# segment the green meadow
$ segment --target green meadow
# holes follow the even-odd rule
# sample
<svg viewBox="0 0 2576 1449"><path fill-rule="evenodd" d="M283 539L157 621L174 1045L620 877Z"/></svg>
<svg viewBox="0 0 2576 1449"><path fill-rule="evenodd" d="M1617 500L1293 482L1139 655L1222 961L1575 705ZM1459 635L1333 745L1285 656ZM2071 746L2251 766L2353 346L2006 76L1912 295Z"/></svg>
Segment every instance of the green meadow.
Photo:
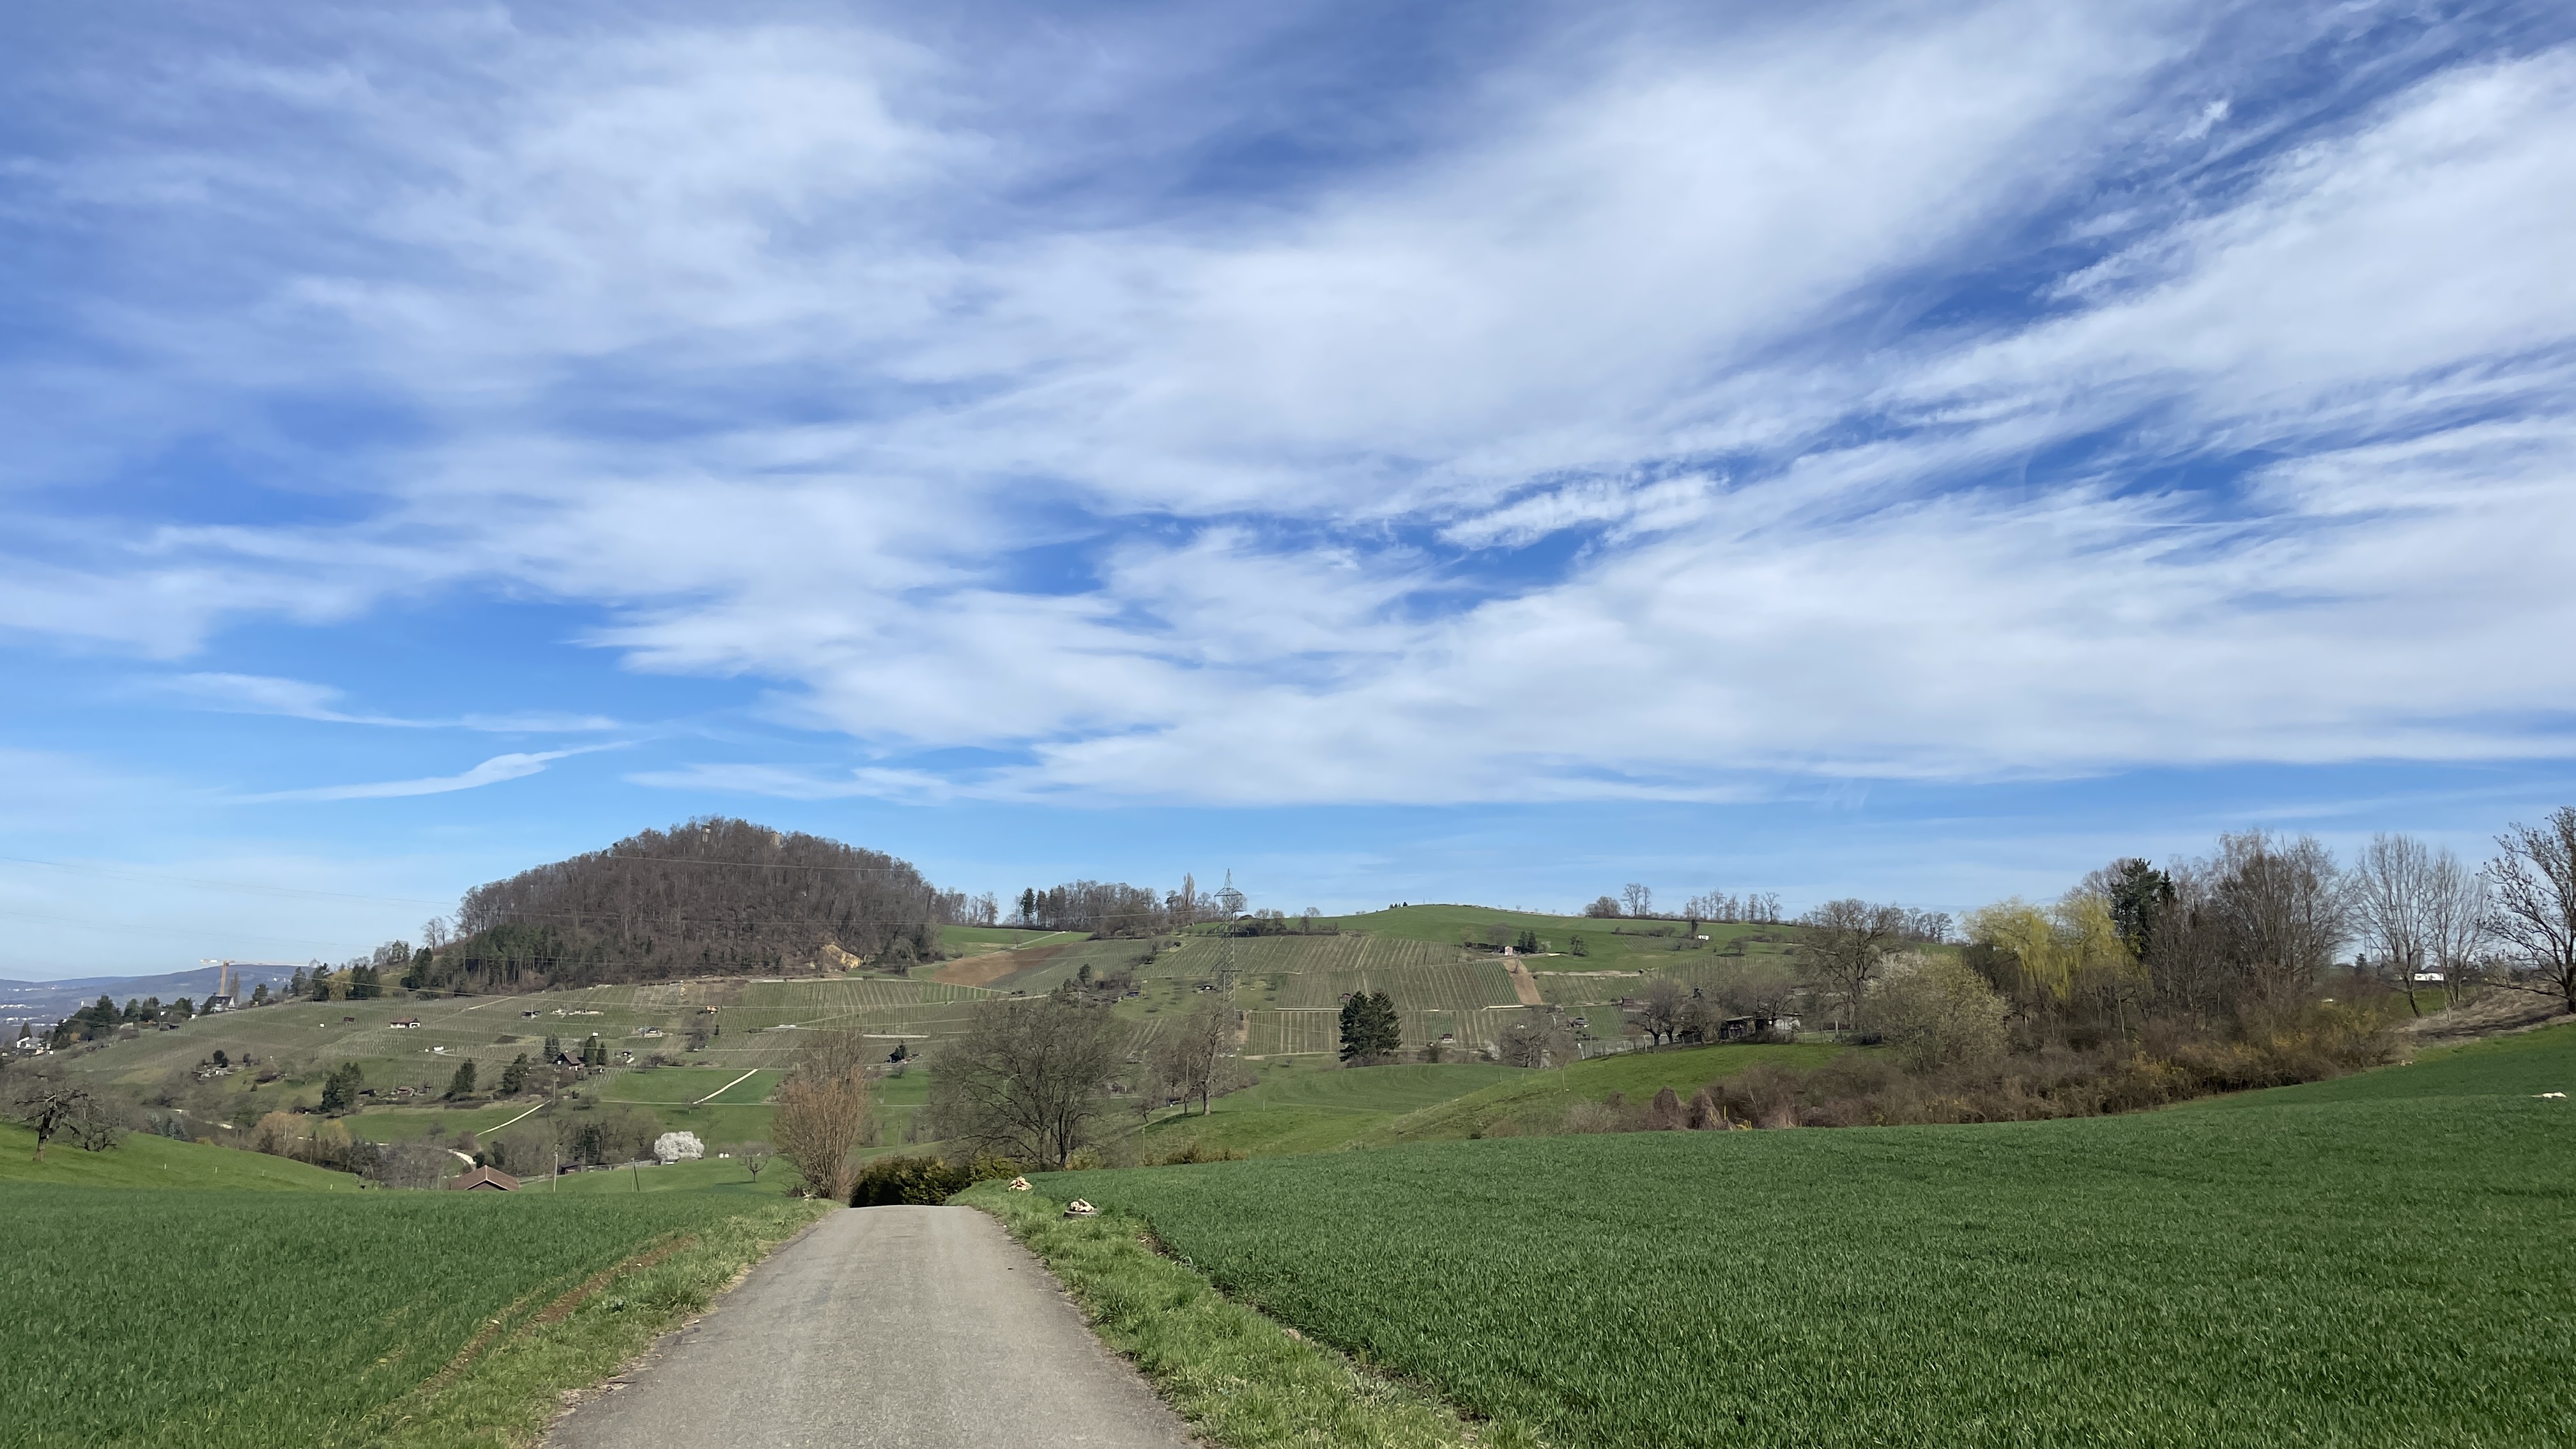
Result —
<svg viewBox="0 0 2576 1449"><path fill-rule="evenodd" d="M234 1191L232 1161L167 1161L169 1147L136 1137L108 1154L70 1154L114 1166L128 1186L73 1186L10 1174L0 1187L11 1251L0 1259L0 1292L19 1308L0 1320L0 1420L8 1443L32 1446L161 1445L206 1449L292 1444L420 1444L524 1442L555 1408L555 1392L602 1377L677 1316L700 1308L742 1265L810 1219L813 1208L774 1197L684 1191L623 1195ZM188 1168L204 1187L157 1186ZM215 1147L195 1152L296 1168ZM270 1178L264 1188L311 1187Z"/></svg>
<svg viewBox="0 0 2576 1449"><path fill-rule="evenodd" d="M2576 1103L2538 1097L2576 1076L2576 1028L2468 1047L2357 1078L2128 1117L1982 1126L1628 1135L1441 1142L1300 1158L1046 1176L1039 1190L1133 1215L1230 1294L1365 1362L1560 1446L1763 1445L2534 1445L2576 1442L2564 1370L2575 1359Z"/></svg>

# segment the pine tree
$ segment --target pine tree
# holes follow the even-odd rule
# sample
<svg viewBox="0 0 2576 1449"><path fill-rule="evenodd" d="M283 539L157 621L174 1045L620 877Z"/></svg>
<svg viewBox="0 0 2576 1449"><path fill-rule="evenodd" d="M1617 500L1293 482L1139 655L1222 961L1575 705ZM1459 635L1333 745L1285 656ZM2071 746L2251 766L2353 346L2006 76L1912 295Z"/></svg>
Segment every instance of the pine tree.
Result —
<svg viewBox="0 0 2576 1449"><path fill-rule="evenodd" d="M470 1059L460 1063L451 1079L445 1096L454 1099L470 1096L474 1092L476 1083L476 1063Z"/></svg>
<svg viewBox="0 0 2576 1449"><path fill-rule="evenodd" d="M500 1094L505 1097L514 1096L524 1090L529 1060L525 1053L520 1053L504 1069L500 1084Z"/></svg>
<svg viewBox="0 0 2576 1449"><path fill-rule="evenodd" d="M327 1077L321 1097L320 1108L325 1114L336 1115L352 1110L357 1104L359 1093L363 1087L363 1071L357 1062L345 1062Z"/></svg>
<svg viewBox="0 0 2576 1449"><path fill-rule="evenodd" d="M544 1060L550 1063L561 1054L562 1050L559 1038L549 1034L544 1040L542 1056Z"/></svg>
<svg viewBox="0 0 2576 1449"><path fill-rule="evenodd" d="M1385 992L1367 993L1356 992L1344 1003L1341 1014L1341 1059L1345 1061L1396 1055L1401 1049L1401 1020L1390 997Z"/></svg>

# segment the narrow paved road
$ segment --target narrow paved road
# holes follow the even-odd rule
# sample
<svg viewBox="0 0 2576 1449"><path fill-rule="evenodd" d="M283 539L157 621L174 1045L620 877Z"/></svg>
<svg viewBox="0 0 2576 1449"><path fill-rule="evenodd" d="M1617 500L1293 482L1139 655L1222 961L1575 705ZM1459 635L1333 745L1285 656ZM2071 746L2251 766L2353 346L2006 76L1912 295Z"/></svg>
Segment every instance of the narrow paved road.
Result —
<svg viewBox="0 0 2576 1449"><path fill-rule="evenodd" d="M623 1387L572 1412L544 1440L549 1449L803 1449L966 1449L1062 1449L1066 1446L1179 1449L1193 1442L1181 1421L1126 1363L1103 1348L1047 1271L986 1215L968 1208L884 1207L839 1211L761 1265L700 1322L665 1341Z"/></svg>

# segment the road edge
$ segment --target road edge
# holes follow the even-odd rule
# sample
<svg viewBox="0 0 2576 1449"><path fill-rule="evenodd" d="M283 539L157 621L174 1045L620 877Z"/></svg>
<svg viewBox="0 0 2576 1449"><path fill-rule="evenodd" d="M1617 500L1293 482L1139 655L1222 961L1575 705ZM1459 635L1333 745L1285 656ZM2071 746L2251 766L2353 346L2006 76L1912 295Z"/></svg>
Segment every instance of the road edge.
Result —
<svg viewBox="0 0 2576 1449"><path fill-rule="evenodd" d="M1472 1419L1436 1396L1373 1371L1222 1293L1196 1268L1158 1252L1148 1223L1113 1211L1086 1218L1066 1218L1062 1202L988 1181L956 1194L949 1202L987 1212L1044 1265L1081 1309L1103 1343L1131 1363L1200 1436L1225 1449L1285 1449L1319 1442L1382 1449L1545 1449L1544 1442L1525 1425Z"/></svg>

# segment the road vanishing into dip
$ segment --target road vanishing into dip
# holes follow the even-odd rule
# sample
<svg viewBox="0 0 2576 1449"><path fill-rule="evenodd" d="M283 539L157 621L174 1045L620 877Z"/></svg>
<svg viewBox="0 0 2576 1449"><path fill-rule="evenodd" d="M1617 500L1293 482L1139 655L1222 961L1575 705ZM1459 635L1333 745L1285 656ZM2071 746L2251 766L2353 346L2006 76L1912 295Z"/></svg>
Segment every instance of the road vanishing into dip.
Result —
<svg viewBox="0 0 2576 1449"><path fill-rule="evenodd" d="M1195 1441L1129 1364L1105 1350L1050 1274L987 1215L964 1207L880 1207L838 1211L764 1261L697 1323L670 1336L608 1393L573 1410L545 1438L547 1449L952 1449L1062 1449L1066 1446L1181 1449Z"/></svg>

